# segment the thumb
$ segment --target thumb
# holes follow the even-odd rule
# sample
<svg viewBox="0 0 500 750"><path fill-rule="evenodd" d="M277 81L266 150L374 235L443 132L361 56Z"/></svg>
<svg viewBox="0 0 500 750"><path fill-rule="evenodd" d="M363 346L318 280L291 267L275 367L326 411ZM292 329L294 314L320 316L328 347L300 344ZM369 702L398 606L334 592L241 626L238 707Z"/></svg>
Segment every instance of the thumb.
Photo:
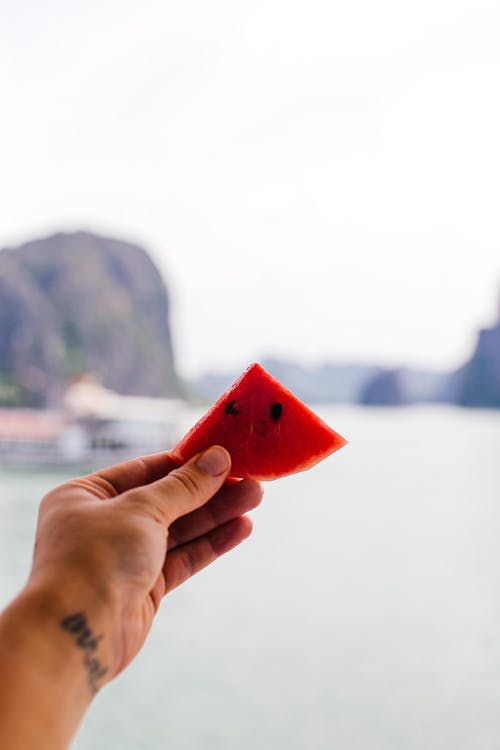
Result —
<svg viewBox="0 0 500 750"><path fill-rule="evenodd" d="M166 476L150 484L137 489L133 489L126 493L122 498L134 502L139 502L142 506L147 505L153 515L167 527L178 518L205 504L217 491L223 484L230 469L231 461L229 453L222 446L212 446L200 454L191 458L188 462L172 471Z"/></svg>

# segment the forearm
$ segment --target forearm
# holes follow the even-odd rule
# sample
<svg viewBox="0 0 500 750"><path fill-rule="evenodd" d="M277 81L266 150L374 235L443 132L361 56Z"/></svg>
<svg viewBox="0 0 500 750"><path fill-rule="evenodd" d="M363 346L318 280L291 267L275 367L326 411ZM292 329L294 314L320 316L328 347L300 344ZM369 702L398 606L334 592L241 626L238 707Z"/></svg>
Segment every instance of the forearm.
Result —
<svg viewBox="0 0 500 750"><path fill-rule="evenodd" d="M0 747L5 750L65 750L101 682L107 667L103 628L106 622L100 612L92 606L90 613L77 606L77 590L70 595L47 593L47 589L28 586L0 616Z"/></svg>

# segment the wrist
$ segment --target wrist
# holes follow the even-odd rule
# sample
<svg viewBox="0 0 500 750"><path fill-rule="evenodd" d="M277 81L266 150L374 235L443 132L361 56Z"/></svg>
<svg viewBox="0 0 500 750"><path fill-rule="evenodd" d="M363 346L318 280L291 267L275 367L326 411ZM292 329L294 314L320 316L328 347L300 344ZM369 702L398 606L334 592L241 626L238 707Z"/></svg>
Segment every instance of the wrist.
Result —
<svg viewBox="0 0 500 750"><path fill-rule="evenodd" d="M58 593L48 592L28 585L0 616L0 671L2 678L0 685L0 746L7 748L21 747L40 750L66 748L92 698L93 693L100 684L98 680L91 682L83 660L84 654L77 646L73 634L65 631L61 624L65 615L64 604ZM44 728L42 736L40 727Z"/></svg>
<svg viewBox="0 0 500 750"><path fill-rule="evenodd" d="M67 578L32 575L28 583L18 598L33 626L50 635L47 642L57 641L58 647L70 653L74 661L79 661L81 674L85 676L91 693L95 693L112 675L117 657L113 648L116 617L115 612L116 608L107 596L90 586L86 580L79 580L75 577Z"/></svg>

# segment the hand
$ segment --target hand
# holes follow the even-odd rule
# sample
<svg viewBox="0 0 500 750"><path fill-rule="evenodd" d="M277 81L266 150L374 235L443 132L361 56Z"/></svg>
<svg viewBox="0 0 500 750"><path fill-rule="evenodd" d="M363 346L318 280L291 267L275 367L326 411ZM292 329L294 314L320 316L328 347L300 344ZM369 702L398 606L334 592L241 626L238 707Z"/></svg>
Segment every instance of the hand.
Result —
<svg viewBox="0 0 500 750"><path fill-rule="evenodd" d="M262 496L260 485L250 480L230 484L225 482L230 466L230 455L222 448L214 447L180 467L165 453L129 461L66 483L51 492L43 499L40 508L33 565L27 589L46 592L51 601L55 597L57 611L66 621L67 636L93 643L94 673L87 675L91 689L96 689L119 673L141 648L163 596L247 537L251 531L251 521L243 514L258 505Z"/></svg>

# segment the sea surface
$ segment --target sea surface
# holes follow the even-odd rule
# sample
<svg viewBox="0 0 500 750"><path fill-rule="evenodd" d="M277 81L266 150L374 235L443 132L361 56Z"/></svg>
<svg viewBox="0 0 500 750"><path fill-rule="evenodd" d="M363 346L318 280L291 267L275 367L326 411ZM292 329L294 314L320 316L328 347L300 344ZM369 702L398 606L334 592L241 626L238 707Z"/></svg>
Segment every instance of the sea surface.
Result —
<svg viewBox="0 0 500 750"><path fill-rule="evenodd" d="M144 650L126 672L99 693L75 740L74 750L118 750L170 748L178 750L498 750L500 746L500 413L445 408L369 409L321 407L319 413L351 441L348 446L311 471L266 485L265 501L252 516L256 525L251 539L165 599ZM0 603L5 604L24 582L29 568L38 500L45 491L65 479L63 474L4 471L0 473ZM187 414L186 425L192 422L195 414Z"/></svg>

